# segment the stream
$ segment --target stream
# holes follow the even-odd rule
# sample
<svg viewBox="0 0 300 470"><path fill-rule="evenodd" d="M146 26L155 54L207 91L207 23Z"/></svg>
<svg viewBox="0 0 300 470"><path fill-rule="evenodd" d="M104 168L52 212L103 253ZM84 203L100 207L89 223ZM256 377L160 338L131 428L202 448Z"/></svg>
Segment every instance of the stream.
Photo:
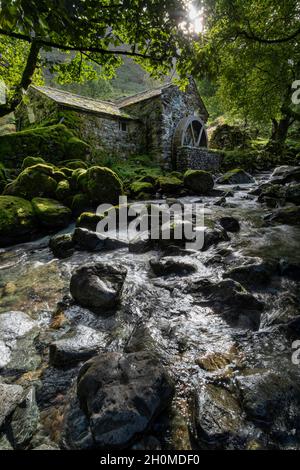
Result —
<svg viewBox="0 0 300 470"><path fill-rule="evenodd" d="M194 265L194 272L155 275L149 264L151 259L167 255L162 251L153 250L142 254L129 252L127 248L104 252L77 251L68 259L55 259L48 246L49 237L0 250L0 328L8 335L0 340L0 383L18 385L31 392L26 411L26 431L21 426L24 413L12 419L19 432L14 431L13 448L88 448L87 440L66 430L73 418L66 418L79 371L84 361L65 363L49 361L49 345L80 331L78 342L96 341L98 353L131 351L133 341L137 350L153 351L174 382L174 393L171 403L156 416L144 432L135 437L128 447L139 449L300 449L300 365L292 364L293 344L300 336L300 286L296 279L278 274L277 263L300 265L300 225L265 225L263 217L271 210L258 202L251 191L270 177L269 173L256 174L256 184L216 186L222 190L232 190L232 196L227 197L224 207L215 205L216 197L182 198L180 202L187 203L201 199L205 207L205 217L212 223L226 216L237 218L241 228L238 233L229 233L230 240L222 242L204 252L179 250L167 256L173 260ZM75 303L70 296L70 281L72 273L79 266L98 262L108 262L125 266L127 273L120 304L111 315L99 315ZM239 290L239 286L228 283L229 272L239 266L250 266L254 264L267 266L267 274L254 283L251 269L234 278L246 289ZM9 448L13 441L8 430L0 427L0 448ZM16 317L7 328L1 318L14 318L6 312L22 312L28 315L27 328L23 317ZM70 232L75 228L71 225L65 232ZM74 421L73 425L79 429L81 425Z"/></svg>

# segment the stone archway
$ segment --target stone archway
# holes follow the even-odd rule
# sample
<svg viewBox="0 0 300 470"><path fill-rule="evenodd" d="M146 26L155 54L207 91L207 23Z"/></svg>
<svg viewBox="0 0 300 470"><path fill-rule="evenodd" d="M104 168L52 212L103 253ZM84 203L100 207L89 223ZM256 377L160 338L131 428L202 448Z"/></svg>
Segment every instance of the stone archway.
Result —
<svg viewBox="0 0 300 470"><path fill-rule="evenodd" d="M184 118L180 121L175 131L173 139L172 150L172 163L175 168L177 165L177 150L183 147L190 148L194 148L208 147L208 137L205 125L203 121L198 117L193 115Z"/></svg>

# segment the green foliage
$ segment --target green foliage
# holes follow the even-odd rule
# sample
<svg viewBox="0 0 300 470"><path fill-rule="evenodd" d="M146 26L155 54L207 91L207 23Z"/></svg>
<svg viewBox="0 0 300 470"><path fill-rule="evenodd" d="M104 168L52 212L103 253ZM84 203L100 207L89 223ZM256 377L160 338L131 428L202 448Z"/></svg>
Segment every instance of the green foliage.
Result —
<svg viewBox="0 0 300 470"><path fill-rule="evenodd" d="M42 155L47 162L56 163L64 159L77 158L85 158L89 151L89 146L85 143L74 137L73 133L62 124L46 127L40 127L19 132L0 136L0 162L4 163L8 168L15 167L21 167L23 160L29 155L33 157L38 157Z"/></svg>
<svg viewBox="0 0 300 470"><path fill-rule="evenodd" d="M300 28L299 3L292 0L281 2L274 2L270 0L207 0L201 1L204 10L205 32L199 44L198 54L198 67L208 78L213 79L218 89L214 96L222 106L222 110L228 114L232 120L238 118L256 127L270 128L271 119L278 121L287 116L292 117L287 125L291 124L295 108L292 104L291 99L292 94L291 85L300 73L300 48L295 46L295 39Z"/></svg>
<svg viewBox="0 0 300 470"><path fill-rule="evenodd" d="M150 183L138 181L136 181L130 185L130 190L131 194L133 197L138 195L140 193L154 194L155 190L154 186Z"/></svg>
<svg viewBox="0 0 300 470"><path fill-rule="evenodd" d="M179 74L185 78L193 53L194 38L190 31L187 3L183 0L136 0L128 2L116 2L112 0L93 0L77 1L59 0L54 3L43 0L33 0L29 2L22 0L7 0L0 3L0 34L3 41L2 53L5 63L4 79L10 90L9 105L0 107L4 113L14 110L22 95L22 88L26 89L31 82L40 83L42 66L47 68L50 73L55 74L58 82L67 84L94 80L98 77L112 78L125 57L131 56L137 64L141 64L154 77L161 77L173 70L175 56ZM56 56L49 57L49 51L56 50ZM96 70L94 64L98 66Z"/></svg>

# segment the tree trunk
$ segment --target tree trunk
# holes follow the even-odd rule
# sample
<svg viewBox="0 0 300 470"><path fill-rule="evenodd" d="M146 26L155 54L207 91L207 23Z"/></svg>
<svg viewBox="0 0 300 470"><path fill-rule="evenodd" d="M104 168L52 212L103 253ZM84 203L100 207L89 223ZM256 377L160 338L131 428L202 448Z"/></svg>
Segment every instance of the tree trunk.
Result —
<svg viewBox="0 0 300 470"><path fill-rule="evenodd" d="M20 83L17 88L13 97L11 101L0 107L0 118L15 111L16 107L21 103L23 95L24 90L26 91L32 82L33 75L37 66L40 49L40 45L34 40L32 41L30 49Z"/></svg>
<svg viewBox="0 0 300 470"><path fill-rule="evenodd" d="M288 131L289 128L292 122L292 120L290 116L286 116L284 117L278 121L275 119L272 120L272 132L270 140L274 143L278 143L280 145L284 145L285 142L287 137Z"/></svg>

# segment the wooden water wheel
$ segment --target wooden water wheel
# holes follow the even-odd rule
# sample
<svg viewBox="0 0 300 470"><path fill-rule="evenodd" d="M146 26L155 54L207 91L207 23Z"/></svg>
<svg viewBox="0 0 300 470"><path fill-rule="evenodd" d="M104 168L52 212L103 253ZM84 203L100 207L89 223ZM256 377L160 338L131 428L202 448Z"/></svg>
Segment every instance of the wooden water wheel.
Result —
<svg viewBox="0 0 300 470"><path fill-rule="evenodd" d="M194 148L207 147L208 145L208 137L204 122L200 118L196 116L189 116L182 119L179 123L175 131L173 139L173 154L172 156L173 162L176 166L176 159L177 149L180 147L190 147Z"/></svg>

